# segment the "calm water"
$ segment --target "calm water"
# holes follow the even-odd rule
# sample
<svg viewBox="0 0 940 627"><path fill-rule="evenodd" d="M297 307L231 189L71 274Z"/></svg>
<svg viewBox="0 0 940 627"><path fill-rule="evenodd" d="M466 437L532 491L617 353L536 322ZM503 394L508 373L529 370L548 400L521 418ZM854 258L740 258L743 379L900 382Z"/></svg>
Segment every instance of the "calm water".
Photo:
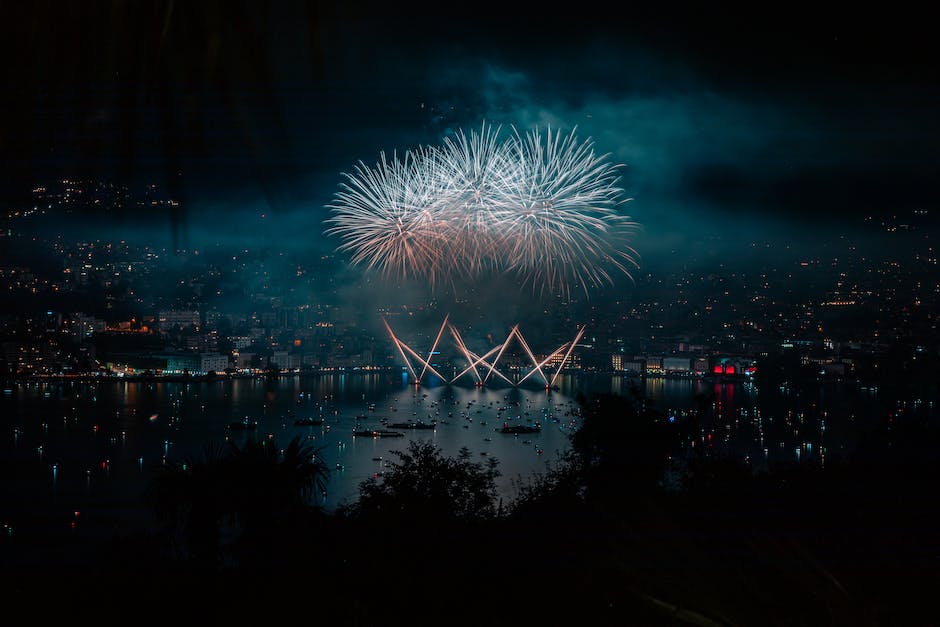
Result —
<svg viewBox="0 0 940 627"><path fill-rule="evenodd" d="M573 398L563 391L465 388L446 386L416 388L386 373L381 375L345 375L191 383L151 382L33 382L8 385L0 399L0 454L7 469L2 478L3 493L10 496L0 508L3 523L24 519L30 509L49 507L62 513L79 511L84 522L91 513L144 523L149 515L139 507L154 466L169 460L201 459L207 444L231 440L241 444L248 438L270 438L282 446L297 435L316 448L331 471L329 485L318 501L329 509L355 499L360 481L383 472L394 457L390 452L405 449L411 440L430 440L451 456L466 446L476 460L498 459L502 475L498 483L503 499L511 499L519 482L528 479L566 448L569 434L580 425ZM434 421L438 423L434 430L397 429L405 436L393 438L353 437L354 428L382 429L386 422ZM542 432L515 436L496 432L504 424L542 423ZM242 420L258 424L251 431L233 431L229 425ZM295 426L294 419L321 418L321 426Z"/></svg>
<svg viewBox="0 0 940 627"><path fill-rule="evenodd" d="M1 524L18 525L38 509L52 512L50 524L97 521L118 527L149 522L149 512L140 505L154 466L170 459L200 458L207 444L253 437L271 438L282 446L298 434L317 449L332 472L328 488L318 499L328 510L355 498L360 481L384 471L394 451L404 449L411 440L431 440L452 456L465 446L476 460L499 459L502 475L498 485L504 501L512 500L519 482L528 480L567 447L569 434L580 425L575 395L600 391L628 395L635 383L645 398L671 420L681 420L704 405L714 416L689 443L748 460L757 465L775 460L821 459L852 447L857 426L892 412L912 411L913 401L890 401L840 384L797 393L782 387L760 396L753 384L741 382L718 384L696 379L651 379L633 381L619 377L565 377L557 391L518 388L486 389L446 386L415 388L400 378L386 373L283 378L273 381L253 379L194 383L144 382L60 382L7 384L0 399L0 458L3 462ZM404 430L401 438L353 438L354 427L383 428L383 422L438 421L435 430ZM496 432L504 424L542 423L541 433L512 436ZM258 423L256 430L235 432L228 425L245 420ZM295 418L322 418L322 426L295 426Z"/></svg>

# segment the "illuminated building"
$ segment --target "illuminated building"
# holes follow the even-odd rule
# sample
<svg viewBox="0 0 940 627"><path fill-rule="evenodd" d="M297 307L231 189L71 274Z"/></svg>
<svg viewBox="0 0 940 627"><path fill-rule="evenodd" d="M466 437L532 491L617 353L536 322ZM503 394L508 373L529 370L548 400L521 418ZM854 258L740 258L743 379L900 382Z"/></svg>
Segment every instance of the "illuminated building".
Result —
<svg viewBox="0 0 940 627"><path fill-rule="evenodd" d="M691 359L687 357L664 357L662 360L662 371L668 374L689 374L691 371Z"/></svg>
<svg viewBox="0 0 940 627"><path fill-rule="evenodd" d="M190 326L199 328L200 322L200 316L198 311L174 310L164 310L159 312L158 318L161 329L165 330L177 328L186 328Z"/></svg>
<svg viewBox="0 0 940 627"><path fill-rule="evenodd" d="M663 361L662 357L656 356L648 356L646 359L645 372L649 375L658 375L663 373Z"/></svg>

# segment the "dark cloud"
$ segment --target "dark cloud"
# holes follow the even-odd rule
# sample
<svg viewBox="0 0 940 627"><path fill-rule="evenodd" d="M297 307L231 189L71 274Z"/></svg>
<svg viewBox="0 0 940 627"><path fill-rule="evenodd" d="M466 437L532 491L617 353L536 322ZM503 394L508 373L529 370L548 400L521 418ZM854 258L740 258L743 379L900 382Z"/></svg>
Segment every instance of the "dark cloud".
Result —
<svg viewBox="0 0 940 627"><path fill-rule="evenodd" d="M650 3L626 5L615 16L590 6L554 12L546 7L475 4L462 9L291 2L134 3L109 2L63 6L50 1L6 7L6 89L0 134L3 191L13 197L47 176L80 175L159 182L184 201L185 215L167 216L191 237L251 238L259 214L277 215L284 225L282 246L293 242L329 248L316 229L342 173L359 159L371 163L381 151L401 151L486 120L522 128L549 124L595 138L597 149L623 165L623 185L633 200L627 210L646 226L644 244L669 247L729 221L755 232L769 224L839 224L867 211L936 206L940 144L935 112L939 101L930 22L913 9L875 15L807 5L719 13L707 5L677 3L667 11Z"/></svg>

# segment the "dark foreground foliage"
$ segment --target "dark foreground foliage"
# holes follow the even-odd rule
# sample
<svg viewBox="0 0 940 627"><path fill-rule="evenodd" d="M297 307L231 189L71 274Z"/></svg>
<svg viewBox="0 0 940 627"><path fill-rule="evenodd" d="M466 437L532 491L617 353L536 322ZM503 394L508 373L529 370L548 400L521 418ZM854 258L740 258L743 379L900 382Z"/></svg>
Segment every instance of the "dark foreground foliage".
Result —
<svg viewBox="0 0 940 627"><path fill-rule="evenodd" d="M442 456L440 449L430 442L411 442L406 452L392 452L398 459L380 481L373 476L360 485L360 497L356 503L340 511L340 516L379 522L384 525L427 527L440 524L481 522L493 518L497 513L495 505L497 492L494 480L498 476L497 461L491 458L485 466L470 461L470 452L465 447L455 459Z"/></svg>
<svg viewBox="0 0 940 627"><path fill-rule="evenodd" d="M940 439L936 425L918 423L890 424L890 431L872 431L854 455L825 464L778 466L757 474L736 461L683 453L678 444L695 424L669 424L634 399L603 396L583 400L584 426L572 440L571 453L544 476L523 487L516 503L500 508L494 488L497 466L472 463L467 455L447 459L433 444L413 444L381 481L366 481L357 504L330 515L305 505L307 495L326 475L314 452L293 442L282 452L272 442L208 454L205 459L170 468L155 478L151 497L159 524L153 532L92 543L65 542L33 563L19 551L16 569L6 568L4 588L11 603L33 607L52 590L72 608L129 603L136 609L155 607L164 615L189 607L210 613L213 621L263 619L299 610L310 620L356 625L509 625L530 624L751 626L756 625L882 626L940 624L940 613L933 601L940 571L940 517L935 502Z"/></svg>

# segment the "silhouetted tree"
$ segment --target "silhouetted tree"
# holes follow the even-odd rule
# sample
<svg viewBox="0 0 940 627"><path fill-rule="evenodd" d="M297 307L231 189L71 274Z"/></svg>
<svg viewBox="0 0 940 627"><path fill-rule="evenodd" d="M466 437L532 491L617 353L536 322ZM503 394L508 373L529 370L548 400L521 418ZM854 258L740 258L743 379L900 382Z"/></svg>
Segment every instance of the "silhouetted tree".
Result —
<svg viewBox="0 0 940 627"><path fill-rule="evenodd" d="M329 471L312 447L302 444L299 436L293 439L284 450L279 450L274 440L259 441L249 440L242 448L231 442L227 451L221 447L208 447L202 460L170 463L158 470L149 491L154 510L178 555L208 565L218 564L222 549L238 541L244 546L264 541L276 528L314 508L308 503L314 489L324 490Z"/></svg>
<svg viewBox="0 0 940 627"><path fill-rule="evenodd" d="M633 400L617 395L599 394L581 403L583 424L571 437L572 451L577 469L585 486L587 497L617 500L627 493L635 496L638 491L645 491L657 488L668 463L670 452L676 450L682 428L679 424L670 424L663 416L652 410L641 410Z"/></svg>
<svg viewBox="0 0 940 627"><path fill-rule="evenodd" d="M446 457L432 442L411 442L407 450L394 452L398 459L380 481L371 477L360 485L360 499L349 511L354 515L362 517L382 517L388 520L410 521L447 520L472 521L490 518L496 514L496 493L495 478L499 476L496 459L490 458L485 465L470 461L469 451L464 447L456 458Z"/></svg>

